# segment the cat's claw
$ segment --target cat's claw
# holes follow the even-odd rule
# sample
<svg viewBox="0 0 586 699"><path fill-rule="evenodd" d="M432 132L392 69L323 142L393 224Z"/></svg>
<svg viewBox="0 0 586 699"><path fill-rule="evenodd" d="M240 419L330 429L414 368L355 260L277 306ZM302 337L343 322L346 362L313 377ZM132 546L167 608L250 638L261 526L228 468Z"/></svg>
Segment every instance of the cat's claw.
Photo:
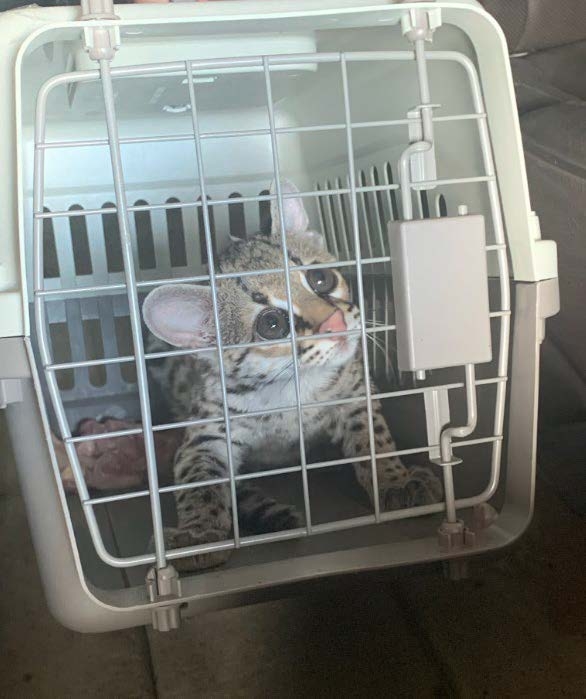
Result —
<svg viewBox="0 0 586 699"><path fill-rule="evenodd" d="M176 549L184 548L206 544L211 544L229 539L229 535L222 531L216 530L203 531L194 529L187 529L167 527L163 529L166 552ZM222 565L230 558L233 549L226 549L196 554L170 560L171 564L180 572L190 572L208 569ZM150 539L149 550L154 552L154 538Z"/></svg>
<svg viewBox="0 0 586 699"><path fill-rule="evenodd" d="M438 503L443 499L443 488L440 479L428 468L416 466L409 468L409 473L402 485L387 488L382 494L382 504L385 511L396 510Z"/></svg>

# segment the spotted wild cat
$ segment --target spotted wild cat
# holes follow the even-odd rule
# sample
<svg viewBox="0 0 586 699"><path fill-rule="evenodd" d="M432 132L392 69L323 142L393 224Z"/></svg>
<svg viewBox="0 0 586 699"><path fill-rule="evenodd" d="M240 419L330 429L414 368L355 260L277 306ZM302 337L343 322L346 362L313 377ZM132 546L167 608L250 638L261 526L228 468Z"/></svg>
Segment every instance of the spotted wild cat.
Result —
<svg viewBox="0 0 586 699"><path fill-rule="evenodd" d="M242 419L247 413L296 406L294 370L290 343L224 351L224 367L229 413L239 418L230 421L234 473L238 473L246 463L256 471L299 462L299 429L296 409ZM312 340L312 336L360 328L359 309L350 299L349 287L337 269L291 270L290 283L298 350L301 401L305 404L365 395L364 373L359 335ZM284 274L270 274L217 280L217 294L223 345L288 338L290 329ZM155 337L175 347L200 348L216 345L212 297L209 287L179 284L161 286L149 294L142 309L146 324ZM204 352L165 360L156 377L163 390L168 393L176 419L222 417L222 397L216 352ZM230 539L232 530L231 496L229 483L176 491L178 526L165 529L166 545L171 549ZM345 459L371 454L366 401L325 408L303 409L303 423L306 448L325 438L342 450ZM219 421L188 427L174 462L174 480L178 484L217 480L229 476L225 425ZM441 484L429 468L405 466L397 456L376 461L381 509L393 509L436 502L441 498ZM303 519L292 506L277 503L246 479L237 485L240 526L245 532L259 533L303 527ZM237 240L216 260L218 272L275 269L283 266L279 216L273 202L271 236L260 234L245 241ZM322 235L310 229L301 197L284 199L287 248L290 266L335 262L335 258L325 250ZM397 449L377 401L372 402L374 444L379 454ZM230 551L217 551L175 561L180 569L208 568L225 561ZM370 459L354 464L356 478L372 499L372 468ZM283 182L283 192L297 192L291 183Z"/></svg>

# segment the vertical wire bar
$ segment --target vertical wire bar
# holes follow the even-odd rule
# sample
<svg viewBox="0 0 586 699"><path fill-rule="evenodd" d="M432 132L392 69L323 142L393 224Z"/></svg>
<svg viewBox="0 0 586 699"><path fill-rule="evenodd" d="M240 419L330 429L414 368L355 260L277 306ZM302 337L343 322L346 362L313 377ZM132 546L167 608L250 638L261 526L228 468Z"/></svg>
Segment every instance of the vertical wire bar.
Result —
<svg viewBox="0 0 586 699"><path fill-rule="evenodd" d="M366 244L368 251L368 256L373 258L373 249L371 244L369 218L367 209L368 205L367 194L364 192L359 193L360 207ZM371 302L372 306L370 310L371 314L372 326L376 328L376 291L374 279L372 279L370 286ZM372 356L372 371L376 377L377 363L377 339L374 334L371 338ZM361 187L367 186L367 182L364 170L358 170L358 177ZM368 312L367 307L364 312Z"/></svg>
<svg viewBox="0 0 586 699"><path fill-rule="evenodd" d="M415 57L421 103L420 112L423 141L418 144L413 144L412 148L426 146L426 151L434 148L431 100L430 94L425 43L423 39L417 39L415 43ZM447 522L456 522L456 500L453 481L453 471L451 459L446 459L442 453L442 465L444 489L444 497ZM423 206L421 190L416 192L420 218L423 218ZM474 365L466 365L466 378L474 377ZM445 440L447 435L460 433L449 428L441 432ZM425 378L425 372L416 372L416 379ZM473 384L470 390L474 392L474 409L476 404L476 388ZM476 428L476 415L470 431ZM411 196L412 184L409 180L409 196ZM402 160L402 173L404 177L404 161ZM405 180L401 183L405 185ZM461 431L465 433L462 427Z"/></svg>
<svg viewBox="0 0 586 699"><path fill-rule="evenodd" d="M134 264L134 255L131 237L126 195L121 156L113 87L109 61L100 59L100 70L110 154L117 209L117 213L124 267L124 273L126 285L137 375L137 384L143 429L154 539L157 568L164 568L166 564L166 557L155 447L152 426L152 419L146 365Z"/></svg>
<svg viewBox="0 0 586 699"><path fill-rule="evenodd" d="M65 299L65 322L67 326L69 338L69 344L72 362L83 361L86 357L86 352L84 332L84 320L82 308L82 304L87 309L87 303L83 304L85 300L77 299ZM89 372L82 368L75 368L73 371L75 388L84 391L91 390L91 386L89 378Z"/></svg>
<svg viewBox="0 0 586 699"><path fill-rule="evenodd" d="M207 196L197 106L192 67L190 62L186 61L185 65L187 74L196 159L200 182L200 190L202 205L203 223L207 254L208 273L210 278L210 286L212 294L213 312L216 331L218 362L220 373L220 386L222 394L223 410L225 428L232 509L233 537L235 549L240 547L240 538L238 518L238 507L231 435L231 428L226 387L226 381L217 292L213 243L211 229L208 198Z"/></svg>
<svg viewBox="0 0 586 699"><path fill-rule="evenodd" d="M488 186L489 199L496 243L501 246L506 244L501 208L491 143L483 99L477 73L472 63L467 60L464 65L469 77L475 111L479 116L477 123L485 173L489 177ZM508 369L508 354L510 339L510 314L501 315L498 365L497 370L499 377L506 377ZM497 259L499 270L499 280L502 310L510 311L510 297L508 261L505 247L497 250ZM506 395L506 382L497 384L495 402L494 434L500 435L503 431ZM488 490L493 491L498 483L502 450L502 439L493 444L491 471L491 479Z"/></svg>
<svg viewBox="0 0 586 699"><path fill-rule="evenodd" d="M394 375L394 369L391 373L391 360L389 356L390 344L389 340L390 336L389 330L385 328L384 335L384 352L386 360L386 373L385 373L387 381L390 380L391 374L392 372ZM390 289L388 288L387 277L386 273L383 282L384 314L384 321L385 326L389 326L389 295ZM385 271L389 271L386 265L385 266Z"/></svg>
<svg viewBox="0 0 586 699"><path fill-rule="evenodd" d="M415 193L415 198L417 206L417 212L419 220L424 218L423 213L422 199L421 195L421 191L417 190Z"/></svg>
<svg viewBox="0 0 586 699"><path fill-rule="evenodd" d="M328 223L330 229L332 233L332 237L334 249L333 253L338 260L340 259L339 248L332 208L332 195L328 195L324 197L324 208L327 215ZM326 190L331 190L330 182L326 180L325 185Z"/></svg>
<svg viewBox="0 0 586 699"><path fill-rule="evenodd" d="M371 320L373 328L375 328L377 324L376 303L377 302L376 285L374 277L371 282L371 295L372 309L371 314L372 318ZM371 335L372 353L373 358L372 369L374 376L376 376L377 366L377 355L379 351L378 338L376 334ZM383 361L384 363L384 356Z"/></svg>
<svg viewBox="0 0 586 699"><path fill-rule="evenodd" d="M317 207L320 226L320 229L325 237L327 249L331 254L334 254L334 246L332 242L333 234L326 224L324 213L324 197L317 197ZM321 191L320 183L316 181L315 186L316 191Z"/></svg>
<svg viewBox="0 0 586 699"><path fill-rule="evenodd" d="M393 221L397 220L399 215L395 192L394 190L387 189L386 191L387 201L389 209L390 219ZM392 169L391 163L387 160L384 164L383 173L384 181L385 185L390 186L395 184Z"/></svg>
<svg viewBox="0 0 586 699"><path fill-rule="evenodd" d="M395 193L387 188L386 195L390 221L395 221L397 217L396 205L393 197ZM382 171L383 182L387 185L394 184L392 174L390 161L383 162L383 173ZM384 319L385 325L389 325L389 293L388 280L385 278L385 315ZM385 330L385 351L387 358L389 355L390 342L389 339L389 331ZM400 374L397 372L396 377L397 382L400 382ZM383 248L383 254L387 254L386 245ZM387 375L388 380L390 371ZM389 256L391 252L389 249Z"/></svg>
<svg viewBox="0 0 586 699"><path fill-rule="evenodd" d="M347 260L351 259L348 238L348 233L346 221L344 214L343 193L334 195L337 207L340 226L340 229L343 233L343 244ZM335 181L335 187L339 190L345 188L342 182L342 178L338 177Z"/></svg>
<svg viewBox="0 0 586 699"><path fill-rule="evenodd" d="M373 218L376 224L380 246L380 255L385 256L385 250L384 235L382 221L384 213L381 209L379 199L379 193L374 190L371 194L374 203L373 210ZM376 181L375 174L375 166L371 166L369 176L370 181L366 183L376 187L380 183Z"/></svg>
<svg viewBox="0 0 586 699"><path fill-rule="evenodd" d="M264 56L263 61L263 66L265 81L265 86L271 141L274 173L281 232L281 243L284 263L287 303L290 318L294 320L294 312L290 282L289 261L286 237L286 230L280 174L280 166L278 150L278 143L273 105L271 80L268 57ZM301 391L295 326L295 322L290 322L291 333L291 342L297 411L299 426L301 468L307 533L311 535L312 529L309 490L303 426L303 413L301 403Z"/></svg>
<svg viewBox="0 0 586 699"><path fill-rule="evenodd" d="M369 257L374 257L376 253L375 254L371 239L374 211L370 207L370 200L369 193L365 192L363 203L366 221L365 228L365 238ZM375 267L370 267L371 277L371 301L372 305L371 314L373 327L377 326L377 311L376 307L377 301L376 278ZM373 359L372 366L373 376L376 376L377 368L379 361L378 353L380 352L378 334L374 333L371 335L367 335L371 342ZM362 170L361 186L368 186L368 181L366 171ZM384 355L382 359L384 365ZM372 194L376 197L376 193Z"/></svg>
<svg viewBox="0 0 586 699"><path fill-rule="evenodd" d="M385 256L385 248L383 227L384 215L384 207L377 192L373 192L374 211L373 215L378 233L380 246L380 255ZM388 263L384 263L383 268L384 273L381 288L384 310L383 323L388 326L388 297L386 280L387 274L391 271ZM385 376L388 381L390 373L389 344L389 329L384 331L383 351L382 351L384 364ZM379 183L378 179L374 174L378 172L373 165L370 170L370 184L376 187Z"/></svg>
<svg viewBox="0 0 586 699"><path fill-rule="evenodd" d="M64 442L65 450L71 465L77 490L84 509L90 535L98 556L107 563L112 559L105 547L97 520L92 505L87 503L89 499L89 493L74 444L66 440L71 437L71 431L61 398L61 393L58 385L56 372L44 370L44 373L60 433ZM40 358L44 368L52 362L47 332L46 299L41 294L44 288L43 220L35 216L33 226L33 260L35 324ZM39 93L35 118L35 147L33 185L33 209L35 214L43 211L45 150L41 146L45 142L46 130L46 103L48 92L46 85Z"/></svg>
<svg viewBox="0 0 586 699"><path fill-rule="evenodd" d="M345 54L341 53L340 59L344 104L344 114L351 196L351 211L355 250L355 255L357 274L357 285L359 301L361 330L361 339L364 367L364 373L368 422L373 489L373 498L376 522L380 522L381 515L379 497L377 466L372 416L372 403L368 357L368 347L366 329L366 321L364 305L364 295L362 271L362 260L360 244L355 173L355 165L353 145L351 116L346 58Z"/></svg>

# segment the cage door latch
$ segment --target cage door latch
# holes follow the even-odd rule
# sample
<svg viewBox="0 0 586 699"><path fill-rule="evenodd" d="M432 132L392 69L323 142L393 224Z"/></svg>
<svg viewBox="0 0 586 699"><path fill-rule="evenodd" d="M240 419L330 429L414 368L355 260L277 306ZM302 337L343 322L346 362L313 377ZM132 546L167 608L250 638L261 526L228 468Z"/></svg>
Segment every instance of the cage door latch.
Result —
<svg viewBox="0 0 586 699"><path fill-rule="evenodd" d="M92 60L112 60L120 44L120 34L118 26L101 26L84 28L84 47ZM120 18L114 13L114 4L112 0L81 0L82 13L80 17L81 21L91 20L95 22L117 20Z"/></svg>
<svg viewBox="0 0 586 699"><path fill-rule="evenodd" d="M161 605L152 610L152 624L154 629L164 632L179 628L180 624L180 608L179 599L181 595L181 586L178 572L172 565L168 565L164 568L158 569L154 567L149 570L146 577L146 585L150 601Z"/></svg>

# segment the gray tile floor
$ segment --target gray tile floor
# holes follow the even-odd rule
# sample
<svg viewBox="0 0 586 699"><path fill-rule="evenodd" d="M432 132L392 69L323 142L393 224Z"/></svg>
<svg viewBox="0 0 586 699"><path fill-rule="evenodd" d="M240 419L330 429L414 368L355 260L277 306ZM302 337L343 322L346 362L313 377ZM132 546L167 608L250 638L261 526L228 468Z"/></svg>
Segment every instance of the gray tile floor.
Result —
<svg viewBox="0 0 586 699"><path fill-rule="evenodd" d="M536 518L524 541L503 555L474 563L471 579L455 583L443 579L435 569L425 568L398 577L390 573L367 574L318 583L297 597L203 615L186 623L180 630L164 636L142 628L101 635L81 635L64 629L51 618L45 607L22 502L15 483L1 464L0 473L0 557L3 562L0 602L0 696L4 698L135 697L139 698L352 696L361 697L586 697L586 605L584 595L584 559L585 523L543 485L539 488Z"/></svg>

